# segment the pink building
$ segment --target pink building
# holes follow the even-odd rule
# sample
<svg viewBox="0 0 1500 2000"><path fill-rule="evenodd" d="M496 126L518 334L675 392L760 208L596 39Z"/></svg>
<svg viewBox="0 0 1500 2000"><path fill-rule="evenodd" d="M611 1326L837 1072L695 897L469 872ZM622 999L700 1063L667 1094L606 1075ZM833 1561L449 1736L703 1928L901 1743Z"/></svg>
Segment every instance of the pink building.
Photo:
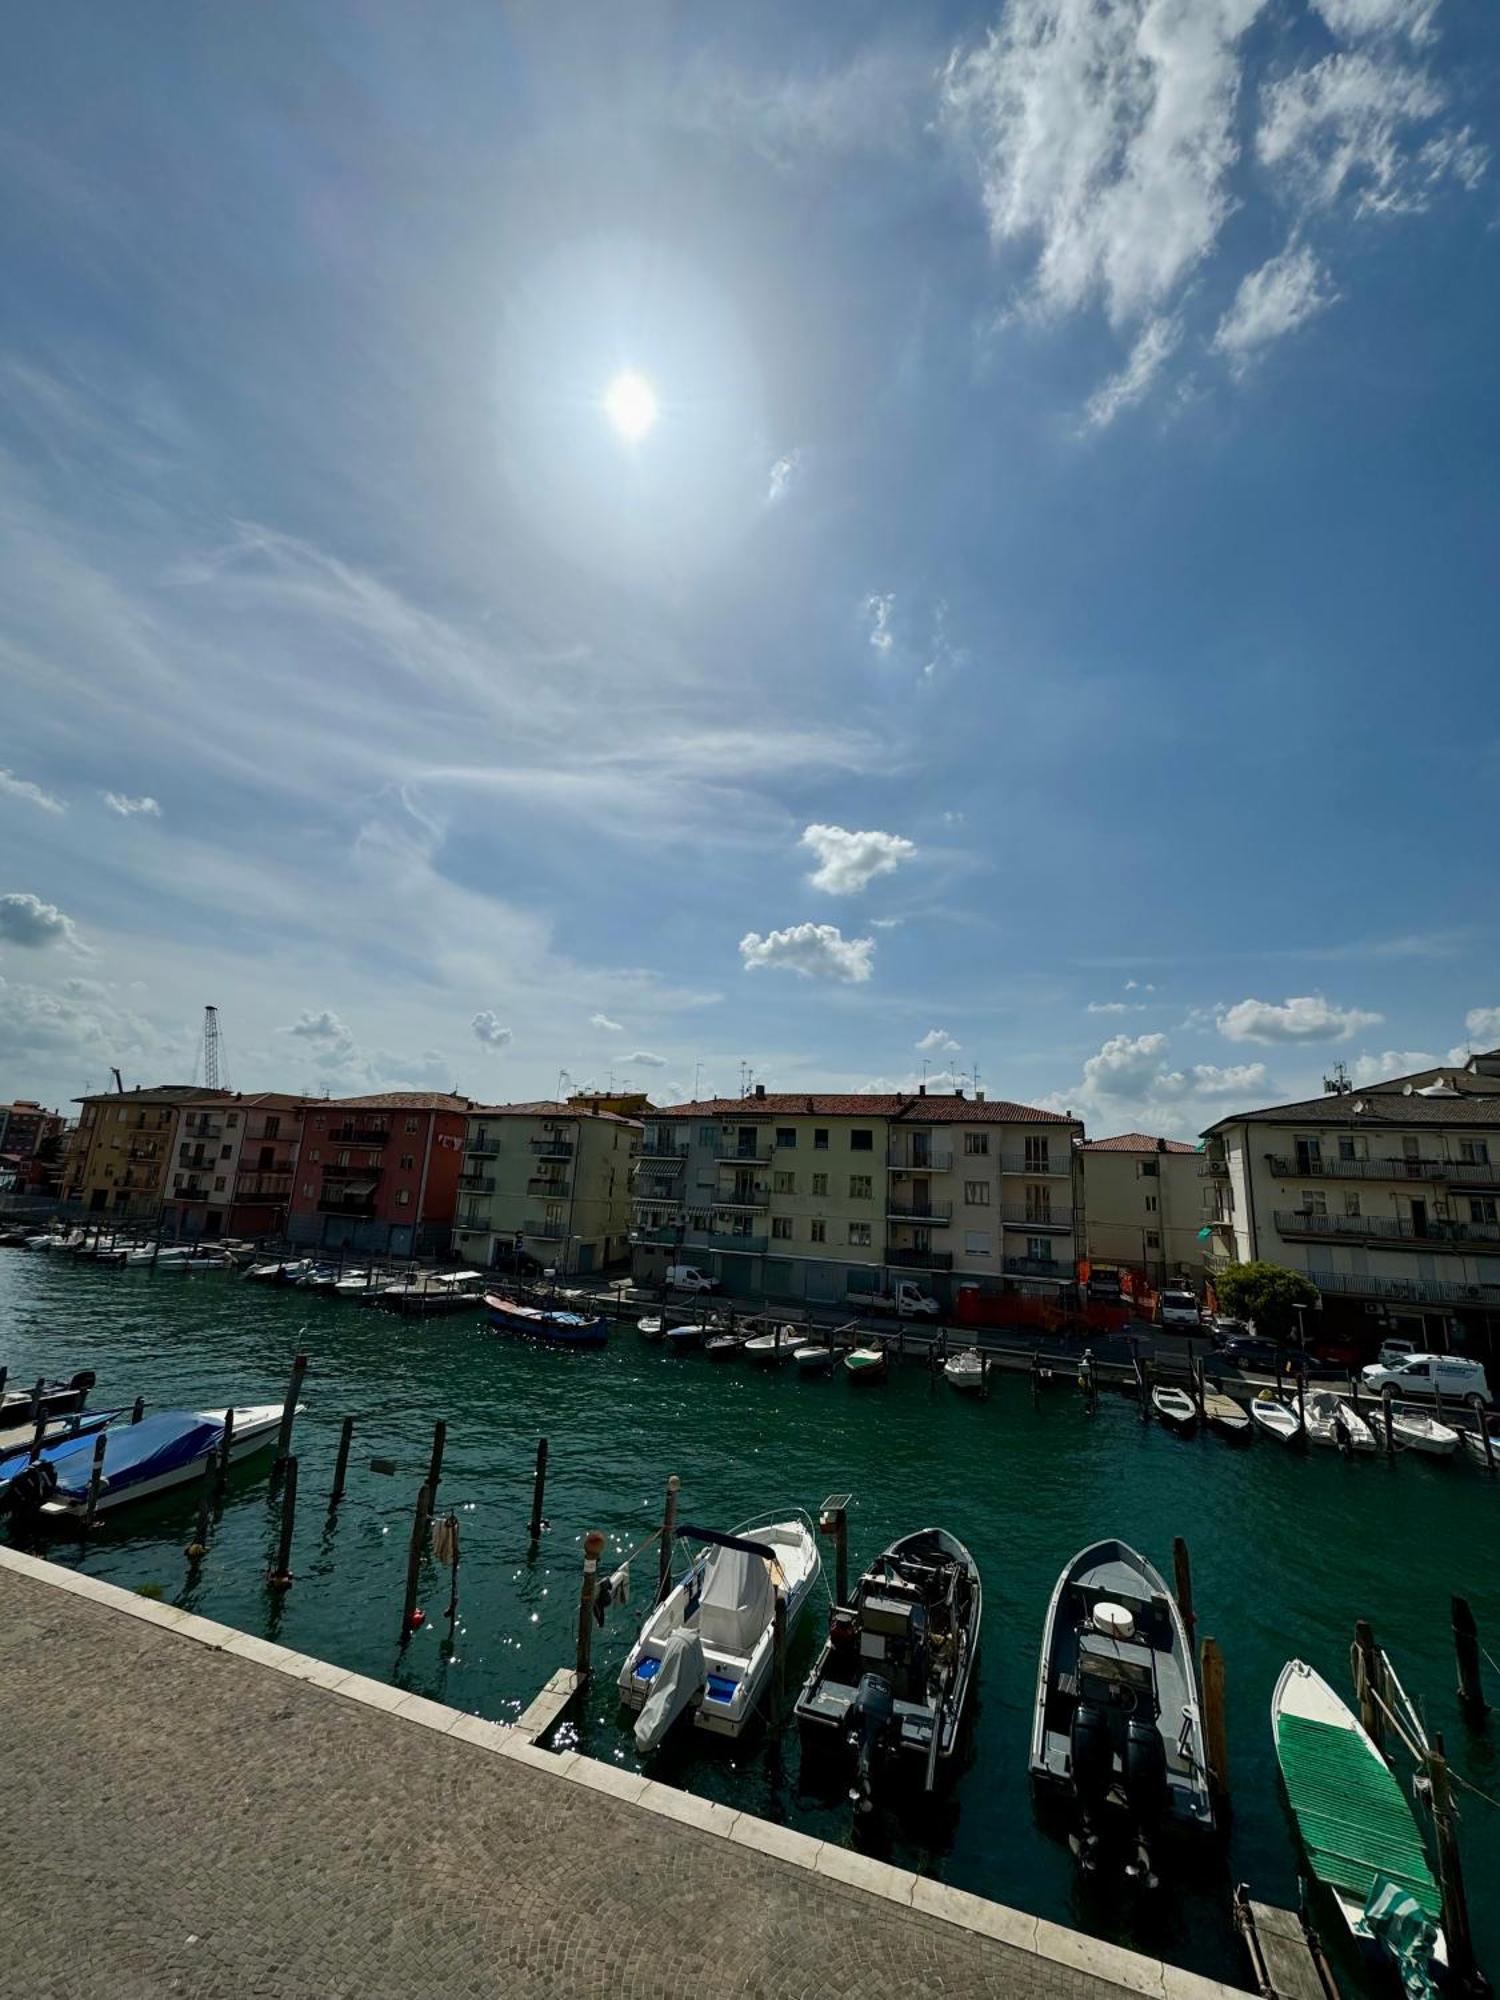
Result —
<svg viewBox="0 0 1500 2000"><path fill-rule="evenodd" d="M287 1233L293 1242L322 1249L399 1257L440 1252L448 1247L455 1213L470 1101L447 1093L397 1091L307 1104L288 1214Z"/></svg>

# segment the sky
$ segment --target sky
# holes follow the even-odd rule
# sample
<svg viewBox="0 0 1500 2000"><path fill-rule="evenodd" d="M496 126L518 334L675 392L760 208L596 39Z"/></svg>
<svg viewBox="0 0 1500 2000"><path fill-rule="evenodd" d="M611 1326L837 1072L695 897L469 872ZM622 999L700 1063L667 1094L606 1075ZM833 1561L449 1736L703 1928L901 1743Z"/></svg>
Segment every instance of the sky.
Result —
<svg viewBox="0 0 1500 2000"><path fill-rule="evenodd" d="M194 1078L204 1003L218 1006L234 1088L454 1088L485 1102L627 1083L664 1102L709 1091L963 1087L1079 1113L1095 1136L1134 1128L1188 1137L1229 1111L1314 1093L1337 1060L1359 1081L1500 1042L1495 668L1500 350L1500 16L1450 0L1009 0L1009 5L519 5L54 3L11 21L0 128L0 1099Z"/></svg>

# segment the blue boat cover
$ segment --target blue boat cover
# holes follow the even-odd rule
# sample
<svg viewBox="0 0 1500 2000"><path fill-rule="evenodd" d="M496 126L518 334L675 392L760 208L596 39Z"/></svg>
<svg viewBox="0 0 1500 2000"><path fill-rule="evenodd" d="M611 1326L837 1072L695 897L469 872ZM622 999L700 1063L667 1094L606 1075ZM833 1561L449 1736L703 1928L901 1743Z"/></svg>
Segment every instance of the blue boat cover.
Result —
<svg viewBox="0 0 1500 2000"><path fill-rule="evenodd" d="M141 1423L105 1432L107 1443L103 1469L103 1483L115 1492L203 1460L222 1440L223 1422L188 1411L164 1411L144 1418ZM92 1453L69 1454L58 1468L57 1498L65 1500L87 1498L92 1470Z"/></svg>
<svg viewBox="0 0 1500 2000"><path fill-rule="evenodd" d="M90 1465L98 1427L95 1431L66 1437L44 1447L39 1455L42 1460L55 1464L75 1451L88 1450ZM30 1449L21 1449L0 1458L0 1493L31 1461Z"/></svg>

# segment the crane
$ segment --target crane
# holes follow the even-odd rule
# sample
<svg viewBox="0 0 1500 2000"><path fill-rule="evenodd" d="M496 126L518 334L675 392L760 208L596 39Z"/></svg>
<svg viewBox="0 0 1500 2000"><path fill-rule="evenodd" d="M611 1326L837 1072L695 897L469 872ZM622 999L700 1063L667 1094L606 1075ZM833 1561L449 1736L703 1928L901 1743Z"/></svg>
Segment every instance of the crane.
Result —
<svg viewBox="0 0 1500 2000"><path fill-rule="evenodd" d="M222 1046L217 1007L207 1004L204 1010L203 1053L204 1087L209 1090L221 1089Z"/></svg>

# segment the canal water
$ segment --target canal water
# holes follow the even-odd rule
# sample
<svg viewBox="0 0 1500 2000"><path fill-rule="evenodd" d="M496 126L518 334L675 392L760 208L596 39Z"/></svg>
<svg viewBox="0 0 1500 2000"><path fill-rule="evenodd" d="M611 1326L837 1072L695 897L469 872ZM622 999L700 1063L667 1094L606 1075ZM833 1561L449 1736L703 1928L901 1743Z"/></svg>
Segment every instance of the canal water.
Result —
<svg viewBox="0 0 1500 2000"><path fill-rule="evenodd" d="M1500 1657L1500 1484L1468 1462L1343 1461L1331 1453L1180 1439L1140 1420L1133 1401L1106 1391L1094 1415L1062 1377L1033 1406L1025 1379L997 1377L987 1403L960 1397L910 1363L881 1388L666 1353L623 1327L604 1351L568 1354L496 1336L465 1315L422 1323L212 1273L193 1277L105 1269L0 1249L0 1356L14 1386L88 1366L98 1373L91 1404L207 1407L280 1399L295 1350L312 1357L295 1443L301 1480L291 1591L274 1599L264 1584L279 1519L261 1460L234 1475L208 1558L191 1578L183 1555L197 1495L179 1495L99 1524L87 1543L56 1537L45 1552L128 1587L157 1586L168 1601L490 1718L512 1718L573 1653L583 1532L598 1527L610 1538L606 1568L659 1521L667 1475L681 1478L681 1519L721 1527L850 1491L850 1572L902 1532L941 1523L971 1546L987 1592L971 1763L940 1807L861 1829L860 1845L961 1887L1240 1984L1247 1968L1228 1921L1228 1884L1245 1880L1259 1898L1295 1903L1298 1856L1273 1757L1267 1707L1280 1666L1301 1655L1346 1692L1352 1623L1368 1616L1461 1774L1500 1798L1500 1712L1485 1735L1465 1727L1455 1701L1448 1594L1468 1595L1490 1650ZM1083 1544L1118 1535L1170 1576L1173 1535L1190 1542L1200 1632L1217 1635L1226 1656L1233 1819L1226 1855L1172 1875L1168 1892L1141 1905L1117 1887L1082 1892L1068 1848L1035 1823L1026 1774L1027 1743L1042 1619L1058 1571ZM672 1782L838 1841L853 1838L847 1803L803 1791L794 1730L779 1768L764 1742L722 1746L688 1730L657 1770ZM421 1599L430 1619L402 1655L397 1647L410 1517L438 1417L449 1423L441 1499L461 1520L461 1612L453 1655L444 1656L446 1575L427 1565ZM594 1687L573 1738L595 1755L638 1764L613 1684L654 1578L654 1550L636 1567L634 1602L596 1634ZM1464 1852L1481 1961L1500 1973L1500 1810L1462 1792ZM534 1557L526 1536L535 1443L549 1438L548 1528ZM359 1418L346 1500L330 1521L325 1503L342 1416ZM825 1612L816 1602L798 1636L792 1674L805 1672Z"/></svg>

